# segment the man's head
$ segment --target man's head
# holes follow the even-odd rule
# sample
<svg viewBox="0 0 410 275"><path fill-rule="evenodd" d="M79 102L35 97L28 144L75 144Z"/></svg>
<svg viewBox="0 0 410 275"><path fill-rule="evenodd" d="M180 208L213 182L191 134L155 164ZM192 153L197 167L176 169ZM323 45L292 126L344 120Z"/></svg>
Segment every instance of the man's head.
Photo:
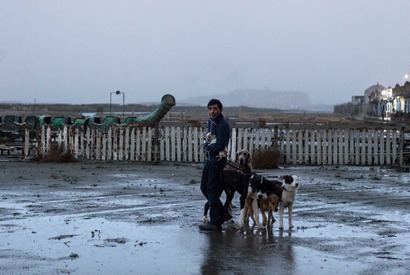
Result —
<svg viewBox="0 0 410 275"><path fill-rule="evenodd" d="M220 100L216 99L211 99L207 105L208 111L209 116L213 119L217 118L222 112L223 110L223 106Z"/></svg>

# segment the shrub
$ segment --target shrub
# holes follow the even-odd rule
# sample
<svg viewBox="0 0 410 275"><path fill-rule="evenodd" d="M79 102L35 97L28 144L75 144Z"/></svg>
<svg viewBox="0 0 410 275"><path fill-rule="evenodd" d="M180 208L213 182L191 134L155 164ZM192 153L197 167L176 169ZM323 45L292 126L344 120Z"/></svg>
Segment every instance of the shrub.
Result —
<svg viewBox="0 0 410 275"><path fill-rule="evenodd" d="M198 120L188 120L188 124L189 122L193 128L194 127L200 128L204 126L205 125Z"/></svg>
<svg viewBox="0 0 410 275"><path fill-rule="evenodd" d="M258 124L260 128L262 128L266 127L266 119L262 118L259 118L258 120Z"/></svg>
<svg viewBox="0 0 410 275"><path fill-rule="evenodd" d="M69 150L65 152L63 146L59 146L58 144L52 144L48 154L39 156L38 160L41 162L55 162L60 163L71 162L75 162L76 160Z"/></svg>
<svg viewBox="0 0 410 275"><path fill-rule="evenodd" d="M253 152L252 157L252 164L254 168L261 169L273 169L278 168L281 158L281 154L279 150L271 148L267 148L269 149L260 149Z"/></svg>

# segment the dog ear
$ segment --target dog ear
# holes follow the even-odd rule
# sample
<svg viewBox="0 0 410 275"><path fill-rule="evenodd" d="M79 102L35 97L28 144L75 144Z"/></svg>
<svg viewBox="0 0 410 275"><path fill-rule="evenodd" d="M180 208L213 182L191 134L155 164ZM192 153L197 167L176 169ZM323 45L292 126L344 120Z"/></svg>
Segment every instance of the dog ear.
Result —
<svg viewBox="0 0 410 275"><path fill-rule="evenodd" d="M291 184L293 180L293 177L289 175L286 175L284 176L283 177L284 180L286 182L284 183Z"/></svg>

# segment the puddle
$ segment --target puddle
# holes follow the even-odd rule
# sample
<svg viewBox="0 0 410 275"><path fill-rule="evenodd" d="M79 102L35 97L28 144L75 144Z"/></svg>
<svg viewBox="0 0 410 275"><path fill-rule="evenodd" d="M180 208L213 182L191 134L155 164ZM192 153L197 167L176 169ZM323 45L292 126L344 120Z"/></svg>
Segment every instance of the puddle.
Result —
<svg viewBox="0 0 410 275"><path fill-rule="evenodd" d="M106 169L98 169L91 183L84 174L73 184L56 180L42 180L43 172L51 170L48 165L34 167L38 174L35 180L19 181L18 177L9 179L4 185L0 203L0 260L1 272L8 274L235 274L406 274L410 260L410 215L407 210L409 193L407 184L409 178L407 174L395 174L392 170L348 167L295 167L263 172L270 177L291 173L301 175L301 185L295 205L293 218L294 230L279 231L277 221L272 230L259 230L255 228L247 228L243 231L236 231L235 226L239 217L239 196L235 195L233 214L235 224L225 224L222 232L203 233L198 230L205 201L199 189L199 182L190 185L191 179L201 174L199 169L192 167L159 167L152 173L136 166L122 166L119 174L117 166ZM92 173L88 170L77 169L78 173ZM283 224L287 227L287 210ZM153 173L158 173L158 179L153 178Z"/></svg>
<svg viewBox="0 0 410 275"><path fill-rule="evenodd" d="M185 272L198 273L198 267L193 267L191 263L200 261L201 254L198 248L201 247L201 241L192 241L198 234L197 230L185 230L177 226L154 227L122 222L109 222L104 219L73 219L67 220L60 217L42 217L40 218L30 218L23 221L16 221L13 226L6 224L0 224L2 232L2 239L7 241L2 244L0 254L2 265L2 270L6 271L16 264L11 260L19 255L26 258L19 271L23 271L31 273L41 273L49 271L70 272L81 271L82 274L111 274L115 272L128 273L147 273L151 272L166 273L170 270L177 273ZM3 232L6 227L10 232ZM9 263L3 261L9 259Z"/></svg>
<svg viewBox="0 0 410 275"><path fill-rule="evenodd" d="M198 231L196 226L169 225L157 226L149 226L126 222L110 222L101 218L87 219L78 218L66 219L57 216L30 218L14 222L13 226L5 223L0 225L4 242L1 247L0 257L3 271L12 270L20 272L37 273L53 272L91 274L133 273L148 274L193 274L221 272L241 272L245 270L259 274L285 273L292 274L304 274L308 271L321 270L326 273L348 271L354 273L361 270L366 266L355 262L350 263L342 256L325 254L294 243L318 236L325 239L331 239L333 235L340 235L337 231L349 232L344 228L328 226L321 228L313 225L308 229L295 231L292 236L275 231L258 234L249 231L237 232L228 229L221 233L217 232L203 233ZM359 233L352 230L344 238L360 238ZM25 258L17 270L14 259Z"/></svg>

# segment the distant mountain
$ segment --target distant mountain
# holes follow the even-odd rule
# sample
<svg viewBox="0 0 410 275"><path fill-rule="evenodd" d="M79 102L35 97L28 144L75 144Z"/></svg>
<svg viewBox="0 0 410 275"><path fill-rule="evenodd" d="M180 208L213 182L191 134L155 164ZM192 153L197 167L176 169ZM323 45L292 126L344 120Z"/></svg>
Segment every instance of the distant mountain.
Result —
<svg viewBox="0 0 410 275"><path fill-rule="evenodd" d="M16 101L10 100L8 101L0 101L0 104L21 104L21 102L20 101Z"/></svg>
<svg viewBox="0 0 410 275"><path fill-rule="evenodd" d="M274 91L266 88L264 89L241 89L235 90L227 94L212 95L193 97L191 97L185 100L178 100L182 103L189 103L204 106L212 98L217 98L221 100L224 106L230 107L239 106L244 106L260 108L282 109L286 110L293 109L305 109L312 104L309 97L305 92L295 91Z"/></svg>

